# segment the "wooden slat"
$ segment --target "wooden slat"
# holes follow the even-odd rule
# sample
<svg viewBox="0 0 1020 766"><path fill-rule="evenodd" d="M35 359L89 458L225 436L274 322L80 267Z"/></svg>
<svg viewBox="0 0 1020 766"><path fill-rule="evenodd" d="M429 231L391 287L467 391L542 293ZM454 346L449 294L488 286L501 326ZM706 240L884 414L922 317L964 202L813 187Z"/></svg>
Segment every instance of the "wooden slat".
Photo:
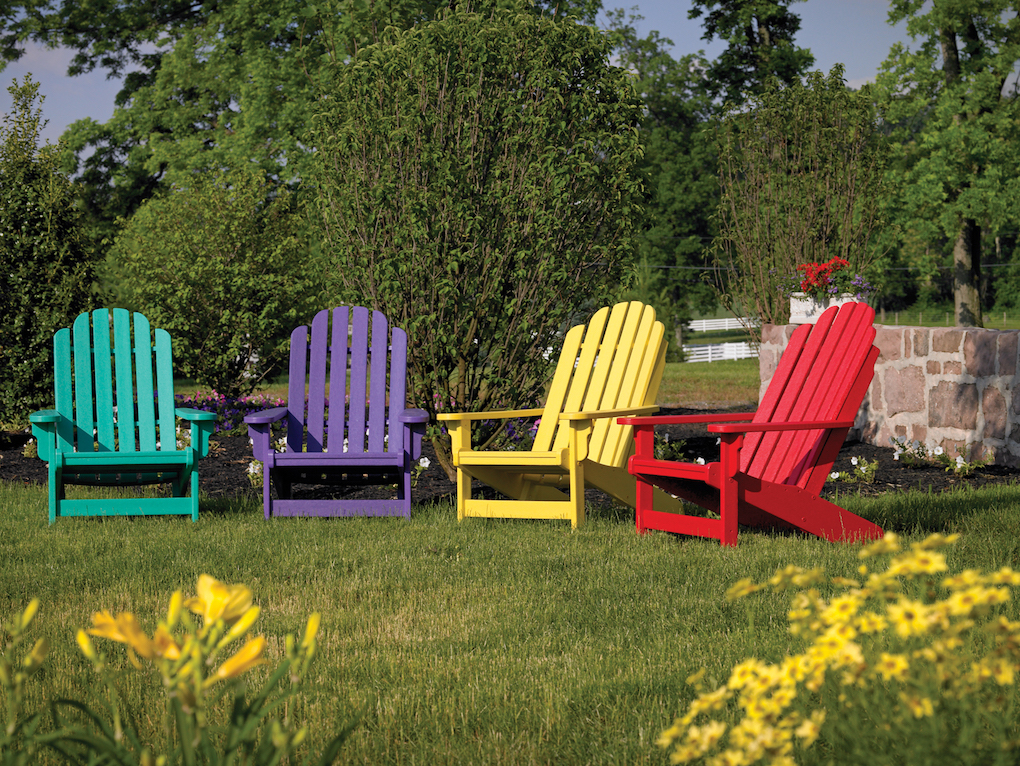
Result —
<svg viewBox="0 0 1020 766"><path fill-rule="evenodd" d="M550 450L558 423L558 415L561 411L574 370L574 364L580 349L585 330L582 324L570 329L566 334L558 363L549 390L543 415L538 427L533 445L534 450L542 452ZM600 311L604 318L608 313L608 308Z"/></svg>
<svg viewBox="0 0 1020 766"><path fill-rule="evenodd" d="M130 313L124 309L113 309L113 347L115 378L115 389L117 412L117 433L120 452L133 452L137 449L136 434L135 390L131 340Z"/></svg>
<svg viewBox="0 0 1020 766"><path fill-rule="evenodd" d="M579 411L584 408L590 382L597 377L606 378L616 342L626 315L626 304L618 304L611 309L605 308L596 313L589 322L580 351L578 363L574 369L567 395L559 412ZM564 424L558 429L553 445L554 450L566 449L569 439L569 428ZM606 357L600 353L602 345L606 336L611 339Z"/></svg>
<svg viewBox="0 0 1020 766"><path fill-rule="evenodd" d="M348 434L348 451L353 452L365 452L365 405L368 387L367 383L368 367L367 362L369 347L369 310L363 307L355 307L352 312L351 362L350 369L350 408Z"/></svg>
<svg viewBox="0 0 1020 766"><path fill-rule="evenodd" d="M95 452L93 433L94 429L94 399L92 365L92 337L89 313L82 313L75 319L72 330L74 354L74 391L76 435L74 435L78 452Z"/></svg>
<svg viewBox="0 0 1020 766"><path fill-rule="evenodd" d="M171 338L168 332L162 329L155 329L154 334L155 339L154 350L156 377L156 389L154 393L157 399L157 413L159 430L157 441L163 451L176 451L176 426Z"/></svg>
<svg viewBox="0 0 1020 766"><path fill-rule="evenodd" d="M617 407L637 407L655 403L664 368L665 356L664 325L656 321L654 309L648 307L644 313L629 367L623 386L617 400ZM610 422L598 462L609 466L624 467L633 447L632 426L620 425L614 417Z"/></svg>
<svg viewBox="0 0 1020 766"><path fill-rule="evenodd" d="M371 349L369 384L370 388L367 402L368 416L367 420L368 432L368 451L378 453L386 450L386 383L389 336L388 323L384 315L375 310L372 314Z"/></svg>
<svg viewBox="0 0 1020 766"><path fill-rule="evenodd" d="M348 306L335 308L332 317L330 351L328 429L327 439L329 453L342 453L345 437L348 358L348 341L350 326Z"/></svg>
<svg viewBox="0 0 1020 766"><path fill-rule="evenodd" d="M325 412L325 394L326 366L328 359L329 330L328 326L329 310L318 312L312 321L309 357L308 395L307 416L307 452L321 453L324 446Z"/></svg>
<svg viewBox="0 0 1020 766"><path fill-rule="evenodd" d="M391 331L391 340L389 382L389 438L387 451L397 453L403 451L403 427L396 417L406 407L406 370L407 336L404 330L394 327Z"/></svg>
<svg viewBox="0 0 1020 766"><path fill-rule="evenodd" d="M290 452L302 452L304 437L305 415L305 384L307 372L308 340L308 327L303 325L296 328L291 334L288 390L287 441Z"/></svg>
<svg viewBox="0 0 1020 766"><path fill-rule="evenodd" d="M57 424L56 450L62 452L73 451L75 434L73 388L72 389L73 373L71 342L71 330L63 327L54 334L55 409L64 416Z"/></svg>
<svg viewBox="0 0 1020 766"><path fill-rule="evenodd" d="M133 316L134 334L133 344L135 355L136 384L138 411L139 449L143 451L154 451L156 447L156 429L153 374L152 343L149 321L141 314L135 312Z"/></svg>
<svg viewBox="0 0 1020 766"><path fill-rule="evenodd" d="M113 393L113 377L110 332L110 316L107 308L93 311L93 362L95 389L95 417L97 433L98 452L111 452L116 451L113 408L114 404Z"/></svg>

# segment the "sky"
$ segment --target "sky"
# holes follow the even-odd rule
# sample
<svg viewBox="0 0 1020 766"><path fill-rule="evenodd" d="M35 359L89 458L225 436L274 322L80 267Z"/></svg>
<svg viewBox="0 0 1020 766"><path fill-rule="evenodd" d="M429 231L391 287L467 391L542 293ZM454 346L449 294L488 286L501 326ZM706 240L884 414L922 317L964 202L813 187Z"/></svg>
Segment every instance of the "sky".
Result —
<svg viewBox="0 0 1020 766"><path fill-rule="evenodd" d="M810 49L815 57L815 68L828 72L835 63L843 63L848 84L856 88L873 79L893 43L907 40L904 22L894 27L887 23L888 0L808 0L792 4L790 9L801 17L801 29L795 40L798 45ZM102 123L112 116L115 97L120 88L120 80L110 80L100 71L72 78L65 76L72 54L70 50L30 46L22 59L0 71L0 115L11 112L12 100L6 88L14 78L21 80L29 71L46 99L41 108L48 124L42 133L42 141L55 142L69 123L89 116ZM635 25L641 37L654 30L673 41L672 53L676 57L703 50L709 58L715 58L726 46L716 40L710 44L700 38L703 32L699 19L687 19L690 0L604 0L605 7L634 8L644 19ZM605 17L599 19L600 26L605 26Z"/></svg>

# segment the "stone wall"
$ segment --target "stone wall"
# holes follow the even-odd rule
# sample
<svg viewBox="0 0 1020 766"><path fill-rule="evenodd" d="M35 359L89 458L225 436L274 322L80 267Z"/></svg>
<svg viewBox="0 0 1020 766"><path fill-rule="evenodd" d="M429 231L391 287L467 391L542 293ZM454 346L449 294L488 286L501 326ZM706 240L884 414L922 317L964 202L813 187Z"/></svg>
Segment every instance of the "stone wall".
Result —
<svg viewBox="0 0 1020 766"><path fill-rule="evenodd" d="M920 328L877 325L876 345L880 350L873 380L851 434L875 446L890 446L890 437L903 436L930 446L941 446L952 458L962 454L967 461L984 458L1001 465L1020 466L1020 380L1018 376L1018 331L999 331L976 328ZM759 361L763 392L774 372L780 355L796 325L766 326L763 330Z"/></svg>

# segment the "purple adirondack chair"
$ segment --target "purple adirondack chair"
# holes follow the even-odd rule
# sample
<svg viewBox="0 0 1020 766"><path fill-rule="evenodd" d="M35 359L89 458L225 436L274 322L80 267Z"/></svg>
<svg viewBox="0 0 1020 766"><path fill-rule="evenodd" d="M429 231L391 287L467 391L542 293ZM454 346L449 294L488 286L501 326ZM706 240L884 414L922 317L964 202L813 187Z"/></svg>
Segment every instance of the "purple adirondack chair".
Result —
<svg viewBox="0 0 1020 766"><path fill-rule="evenodd" d="M389 327L385 315L365 308L344 306L318 312L309 326L296 327L291 336L288 405L245 416L255 458L263 463L264 516L410 516L412 463L418 459L428 414L422 409L405 409L407 339L404 330ZM396 499L338 499L292 498L292 485L296 483L346 486L397 484ZM274 447L270 425L285 420L287 427L286 450L279 453ZM307 402L305 394L306 377L308 382Z"/></svg>

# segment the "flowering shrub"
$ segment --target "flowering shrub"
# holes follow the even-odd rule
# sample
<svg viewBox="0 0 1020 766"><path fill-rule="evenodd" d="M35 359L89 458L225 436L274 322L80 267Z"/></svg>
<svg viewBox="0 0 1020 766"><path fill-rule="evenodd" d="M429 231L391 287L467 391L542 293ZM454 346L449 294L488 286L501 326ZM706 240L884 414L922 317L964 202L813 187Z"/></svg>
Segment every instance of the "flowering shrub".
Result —
<svg viewBox="0 0 1020 766"><path fill-rule="evenodd" d="M175 395L176 406L217 413L216 431L228 434L247 434L244 416L266 409L287 406L285 399L270 397L264 394L255 394L233 398L228 397L213 390L206 392L199 390L193 395Z"/></svg>
<svg viewBox="0 0 1020 766"><path fill-rule="evenodd" d="M739 599L761 589L793 590L788 618L790 632L802 650L773 664L751 657L734 667L726 683L711 691L703 688L704 671L688 679L700 692L685 714L662 734L658 744L671 750L672 763L731 764L833 762L841 764L918 763L974 764L1015 763L1020 752L1020 726L1016 677L1020 661L1020 624L1002 612L1020 581L1020 574L1006 567L988 575L970 569L950 577L942 548L958 537L934 535L904 551L897 536L891 533L860 552L862 559L893 554L884 570L859 567L863 583L793 566L782 568L765 584L742 579L726 593L729 600Z"/></svg>
<svg viewBox="0 0 1020 766"><path fill-rule="evenodd" d="M880 461L876 460L868 461L862 457L851 457L852 470L839 472L833 471L829 476L829 480L834 481L840 481L854 483L874 483Z"/></svg>
<svg viewBox="0 0 1020 766"><path fill-rule="evenodd" d="M0 665L0 681L7 695L10 724L0 738L0 763L33 763L31 756L43 746L56 750L70 762L132 764L164 766L175 764L274 764L291 759L308 735L308 727L297 727L290 719L290 698L298 693L316 651L320 615L311 614L300 642L292 634L285 637L286 656L250 700L240 679L255 667L266 664L266 638L249 634L261 610L252 603L252 592L244 585L227 585L203 573L198 579L196 595L186 599L179 590L172 595L166 617L150 636L129 611L113 615L107 609L93 614L90 630L77 630L76 639L82 654L91 662L100 682L101 709L95 712L79 700L55 700L49 712L54 727L42 732L39 714L27 716L22 709L25 682L43 664L48 644L41 638L20 663L10 661L39 605L35 599L7 630L8 639ZM136 719L116 685L105 654L97 650L93 637L126 644L128 661L139 671L154 669L166 693L160 742L144 742L133 724ZM332 764L356 722L350 722L328 743L317 763Z"/></svg>
<svg viewBox="0 0 1020 766"><path fill-rule="evenodd" d="M823 301L845 294L850 294L860 301L866 301L873 291L873 287L860 275L852 272L848 261L837 256L824 263L806 263L797 266L788 286L788 292L800 292L819 301Z"/></svg>
<svg viewBox="0 0 1020 766"><path fill-rule="evenodd" d="M909 467L919 467L935 465L942 465L947 472L952 472L959 476L968 476L981 467L987 464L987 460L979 460L968 462L960 455L955 458L950 458L941 446L927 447L916 440L908 443L904 436L889 438L894 447L893 459L900 462Z"/></svg>

